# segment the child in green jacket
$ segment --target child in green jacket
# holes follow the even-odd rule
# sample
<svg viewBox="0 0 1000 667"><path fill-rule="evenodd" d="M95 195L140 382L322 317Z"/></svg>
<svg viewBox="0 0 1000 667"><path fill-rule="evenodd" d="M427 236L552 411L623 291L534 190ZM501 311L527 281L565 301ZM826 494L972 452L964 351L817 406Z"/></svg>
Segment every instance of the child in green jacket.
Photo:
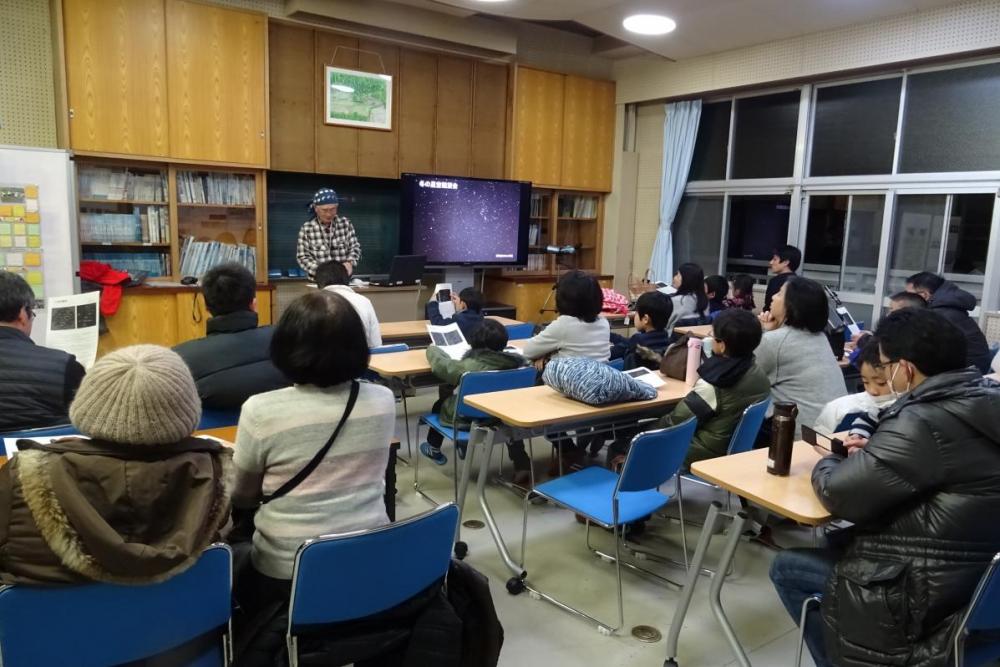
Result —
<svg viewBox="0 0 1000 667"><path fill-rule="evenodd" d="M452 392L440 402L440 421L443 426L455 425L455 417L458 400L456 389L464 373L472 371L507 370L523 366L526 360L520 355L504 352L508 342L508 336L505 327L495 320L485 319L472 332L467 341L471 348L460 361L453 359L436 346L428 347L426 353L433 374L447 385L444 396L449 386ZM448 460L440 450L444 437L432 428L428 433L427 440L419 446L420 453L440 465L444 465ZM458 427L468 427L468 423L459 419ZM527 469L528 461L521 461L522 469ZM518 462L515 458L515 468L519 469Z"/></svg>

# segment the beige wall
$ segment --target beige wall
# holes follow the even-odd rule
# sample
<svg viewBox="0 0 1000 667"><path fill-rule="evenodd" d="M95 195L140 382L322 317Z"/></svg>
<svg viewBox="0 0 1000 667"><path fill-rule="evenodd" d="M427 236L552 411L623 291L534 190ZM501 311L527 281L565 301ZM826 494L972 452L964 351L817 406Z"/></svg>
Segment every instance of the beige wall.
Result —
<svg viewBox="0 0 1000 667"><path fill-rule="evenodd" d="M0 144L56 147L55 109L50 18L48 0L0 0L0 26L4 27L0 41Z"/></svg>
<svg viewBox="0 0 1000 667"><path fill-rule="evenodd" d="M649 267L650 259L659 221L659 206L661 190L665 110L663 104L653 103L639 106L637 110L636 135L636 152L638 156L638 163L636 184L635 225L631 272L641 277Z"/></svg>

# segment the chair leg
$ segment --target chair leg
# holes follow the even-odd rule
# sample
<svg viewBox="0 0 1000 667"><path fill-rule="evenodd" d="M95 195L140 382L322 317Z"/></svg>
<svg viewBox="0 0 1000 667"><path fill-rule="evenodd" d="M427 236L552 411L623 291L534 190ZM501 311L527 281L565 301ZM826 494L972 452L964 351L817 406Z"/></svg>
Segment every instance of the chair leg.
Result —
<svg viewBox="0 0 1000 667"><path fill-rule="evenodd" d="M615 560L617 593L618 617L617 625L612 632L616 632L622 628L624 624L623 607L623 597L621 572L620 535L620 528L616 521L613 530L613 534L615 545Z"/></svg>
<svg viewBox="0 0 1000 667"><path fill-rule="evenodd" d="M414 489L416 493L434 506L441 504L439 502L425 492L420 486L419 477L420 460L424 456L418 452L417 456L413 458L414 464ZM416 428L416 435L419 436L419 422ZM428 426L428 431L430 430L430 426Z"/></svg>
<svg viewBox="0 0 1000 667"><path fill-rule="evenodd" d="M413 456L411 445L411 441L409 423L409 419L407 399L405 386L403 386L400 391L402 405L404 410L404 426L406 433L407 456L412 460Z"/></svg>
<svg viewBox="0 0 1000 667"><path fill-rule="evenodd" d="M681 477L677 472L676 479L676 492L680 521L681 538L684 557L685 570L689 569L690 565L689 560L686 532L686 525L684 517L684 512Z"/></svg>
<svg viewBox="0 0 1000 667"><path fill-rule="evenodd" d="M812 603L820 604L822 600L821 596L817 595L813 595L804 600L801 609L799 621L799 640L797 644L795 663L795 667L801 666L801 661L803 650L805 629L806 617L809 607Z"/></svg>
<svg viewBox="0 0 1000 667"><path fill-rule="evenodd" d="M586 523L585 539L588 550L596 556L605 560L620 563L631 571L660 583L680 588L681 584L649 570L628 562L621 562L619 541L624 545L624 539L619 529L613 529L615 540L615 555L604 552L592 545L590 539L590 529L591 523L588 519ZM680 567L680 563L643 552L637 552L627 545L625 545L627 553L642 553L664 563L673 564Z"/></svg>
<svg viewBox="0 0 1000 667"><path fill-rule="evenodd" d="M530 490L524 494L523 503L522 530L520 561L519 565L522 571L525 570L526 547L527 541L527 522L528 510L531 496L533 495L533 491Z"/></svg>

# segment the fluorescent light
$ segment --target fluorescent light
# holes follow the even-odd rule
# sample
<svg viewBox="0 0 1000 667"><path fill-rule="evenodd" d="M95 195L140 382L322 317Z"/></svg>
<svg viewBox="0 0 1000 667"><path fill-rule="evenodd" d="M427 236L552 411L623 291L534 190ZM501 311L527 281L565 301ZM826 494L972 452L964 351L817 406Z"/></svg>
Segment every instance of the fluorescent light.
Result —
<svg viewBox="0 0 1000 667"><path fill-rule="evenodd" d="M355 89L349 86L341 84L331 84L331 88L334 90L345 93L354 93Z"/></svg>
<svg viewBox="0 0 1000 667"><path fill-rule="evenodd" d="M676 27L676 22L666 16L653 14L637 14L626 17L623 21L623 27L627 30L634 33L645 35L662 35L672 32Z"/></svg>

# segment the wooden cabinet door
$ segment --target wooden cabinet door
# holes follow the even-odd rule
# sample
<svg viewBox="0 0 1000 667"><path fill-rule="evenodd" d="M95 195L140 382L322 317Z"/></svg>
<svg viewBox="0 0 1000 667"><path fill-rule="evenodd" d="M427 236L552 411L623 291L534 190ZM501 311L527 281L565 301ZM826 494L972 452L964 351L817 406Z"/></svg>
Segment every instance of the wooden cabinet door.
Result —
<svg viewBox="0 0 1000 667"><path fill-rule="evenodd" d="M373 40L359 40L358 70L393 76L392 109L391 130L361 129L358 134L358 174L361 176L394 179L398 178L399 172L398 162L399 112L398 94L399 86L399 47Z"/></svg>
<svg viewBox="0 0 1000 667"><path fill-rule="evenodd" d="M430 53L406 49L402 49L400 54L399 115L399 172L434 173L435 124L437 97L437 58Z"/></svg>
<svg viewBox="0 0 1000 667"><path fill-rule="evenodd" d="M611 191L615 116L615 83L567 75L565 86L562 163L561 171L563 187L607 192Z"/></svg>
<svg viewBox="0 0 1000 667"><path fill-rule="evenodd" d="M475 68L472 139L472 175L481 178L503 178L507 148L508 70L507 65L495 65L477 61Z"/></svg>
<svg viewBox="0 0 1000 667"><path fill-rule="evenodd" d="M317 78L314 74L314 30L275 22L269 25L269 83L271 168L275 170L306 172L315 172L315 108L314 99L317 95Z"/></svg>
<svg viewBox="0 0 1000 667"><path fill-rule="evenodd" d="M512 174L515 179L528 180L540 186L558 186L562 183L561 175L564 134L564 99L565 75L520 67L516 75L514 123L514 154Z"/></svg>
<svg viewBox="0 0 1000 667"><path fill-rule="evenodd" d="M167 89L165 58L165 20L162 0L64 0L65 53L68 94L70 145L74 150L154 156L168 155Z"/></svg>
<svg viewBox="0 0 1000 667"><path fill-rule="evenodd" d="M214 6L186 0L167 0L167 59L170 141L170 154L178 158L266 166L266 59L267 21L263 14Z"/></svg>
<svg viewBox="0 0 1000 667"><path fill-rule="evenodd" d="M324 122L326 97L325 69L327 65L354 70L358 70L358 39L323 31L317 31L315 39L315 65L314 76L318 84L313 124L316 134L316 173L358 175L359 128L336 125L329 125Z"/></svg>
<svg viewBox="0 0 1000 667"><path fill-rule="evenodd" d="M470 59L440 56L438 60L437 103L435 124L434 173L453 176L467 176L471 174L472 160L473 63Z"/></svg>

